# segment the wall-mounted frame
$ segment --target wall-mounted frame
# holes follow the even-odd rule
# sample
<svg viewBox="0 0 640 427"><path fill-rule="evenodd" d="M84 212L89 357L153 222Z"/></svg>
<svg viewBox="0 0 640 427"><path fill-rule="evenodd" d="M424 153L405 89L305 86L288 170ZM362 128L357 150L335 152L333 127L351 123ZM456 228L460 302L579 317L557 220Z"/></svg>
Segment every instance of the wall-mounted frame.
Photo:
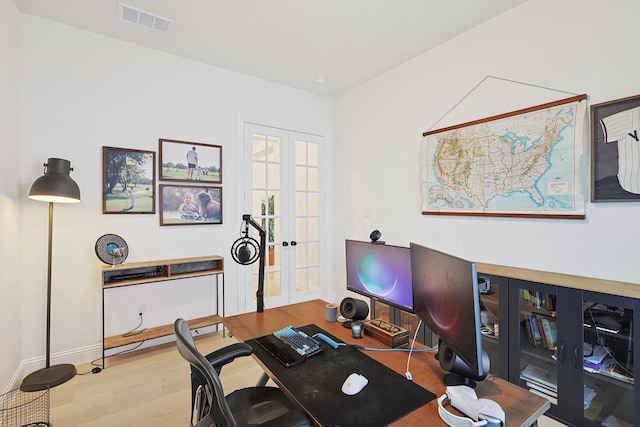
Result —
<svg viewBox="0 0 640 427"><path fill-rule="evenodd" d="M640 202L640 171L639 167L640 157L640 95L592 105L591 109L591 202Z"/></svg>
<svg viewBox="0 0 640 427"><path fill-rule="evenodd" d="M216 186L206 186L172 185L160 184L160 226L182 225L222 224L222 187Z"/></svg>
<svg viewBox="0 0 640 427"><path fill-rule="evenodd" d="M155 152L132 149L103 146L103 214L155 214Z"/></svg>
<svg viewBox="0 0 640 427"><path fill-rule="evenodd" d="M583 132L587 114L586 93L535 106L423 133L425 148L423 158L422 194L424 215L450 215L576 219L585 219L585 198L579 172L585 138Z"/></svg>
<svg viewBox="0 0 640 427"><path fill-rule="evenodd" d="M164 139L159 139L160 167L160 180L167 181L176 181L199 182L204 184L211 183L218 184L222 183L222 146L192 142Z"/></svg>

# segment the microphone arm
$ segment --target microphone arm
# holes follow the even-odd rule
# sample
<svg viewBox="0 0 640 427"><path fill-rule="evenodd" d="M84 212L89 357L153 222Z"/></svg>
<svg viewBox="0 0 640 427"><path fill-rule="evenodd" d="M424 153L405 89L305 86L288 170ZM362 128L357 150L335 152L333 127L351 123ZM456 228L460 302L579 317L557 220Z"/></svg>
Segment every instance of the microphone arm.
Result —
<svg viewBox="0 0 640 427"><path fill-rule="evenodd" d="M257 312L261 314L264 310L264 277L265 263L266 241L266 231L252 218L250 214L243 214L242 218L246 223L247 227L250 225L257 230L260 236L260 248L259 263L258 284L258 288L256 293L257 305Z"/></svg>

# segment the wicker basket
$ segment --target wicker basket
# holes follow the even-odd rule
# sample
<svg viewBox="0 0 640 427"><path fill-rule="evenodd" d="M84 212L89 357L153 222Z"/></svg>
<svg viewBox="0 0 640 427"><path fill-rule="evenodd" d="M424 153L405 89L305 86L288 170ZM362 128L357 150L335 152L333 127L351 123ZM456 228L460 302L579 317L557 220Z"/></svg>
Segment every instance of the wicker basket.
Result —
<svg viewBox="0 0 640 427"><path fill-rule="evenodd" d="M19 389L13 390L4 394L0 395L0 427L47 427L51 425L49 416L50 412L50 405L49 388L35 391L26 391Z"/></svg>

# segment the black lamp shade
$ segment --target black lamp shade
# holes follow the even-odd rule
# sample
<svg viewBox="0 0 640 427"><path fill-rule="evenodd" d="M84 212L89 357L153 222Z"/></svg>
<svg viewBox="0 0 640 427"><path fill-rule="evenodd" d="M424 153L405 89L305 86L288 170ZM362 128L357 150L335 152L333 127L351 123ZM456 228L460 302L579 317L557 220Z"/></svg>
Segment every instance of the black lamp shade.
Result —
<svg viewBox="0 0 640 427"><path fill-rule="evenodd" d="M44 175L39 178L33 183L28 198L40 201L62 203L74 203L80 201L80 191L78 186L74 180L69 175L72 169L68 160L53 158L49 158L45 165L45 170Z"/></svg>

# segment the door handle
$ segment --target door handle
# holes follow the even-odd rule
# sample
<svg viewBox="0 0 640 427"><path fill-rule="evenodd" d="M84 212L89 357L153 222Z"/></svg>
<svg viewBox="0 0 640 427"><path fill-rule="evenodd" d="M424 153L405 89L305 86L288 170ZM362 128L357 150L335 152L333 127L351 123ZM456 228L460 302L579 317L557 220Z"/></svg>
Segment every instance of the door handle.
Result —
<svg viewBox="0 0 640 427"><path fill-rule="evenodd" d="M578 368L578 358L579 360L578 353L578 346L574 346L573 349L573 356L572 354L573 359L573 363L575 368Z"/></svg>
<svg viewBox="0 0 640 427"><path fill-rule="evenodd" d="M292 241L290 242L291 246L296 246L297 244L297 242L296 241Z"/></svg>
<svg viewBox="0 0 640 427"><path fill-rule="evenodd" d="M563 365L565 362L565 354L564 349L565 351L565 346L564 342L561 342L558 346L558 356L560 360L560 361Z"/></svg>
<svg viewBox="0 0 640 427"><path fill-rule="evenodd" d="M283 247L287 247L289 244L288 242L284 241L283 240L282 245Z"/></svg>

